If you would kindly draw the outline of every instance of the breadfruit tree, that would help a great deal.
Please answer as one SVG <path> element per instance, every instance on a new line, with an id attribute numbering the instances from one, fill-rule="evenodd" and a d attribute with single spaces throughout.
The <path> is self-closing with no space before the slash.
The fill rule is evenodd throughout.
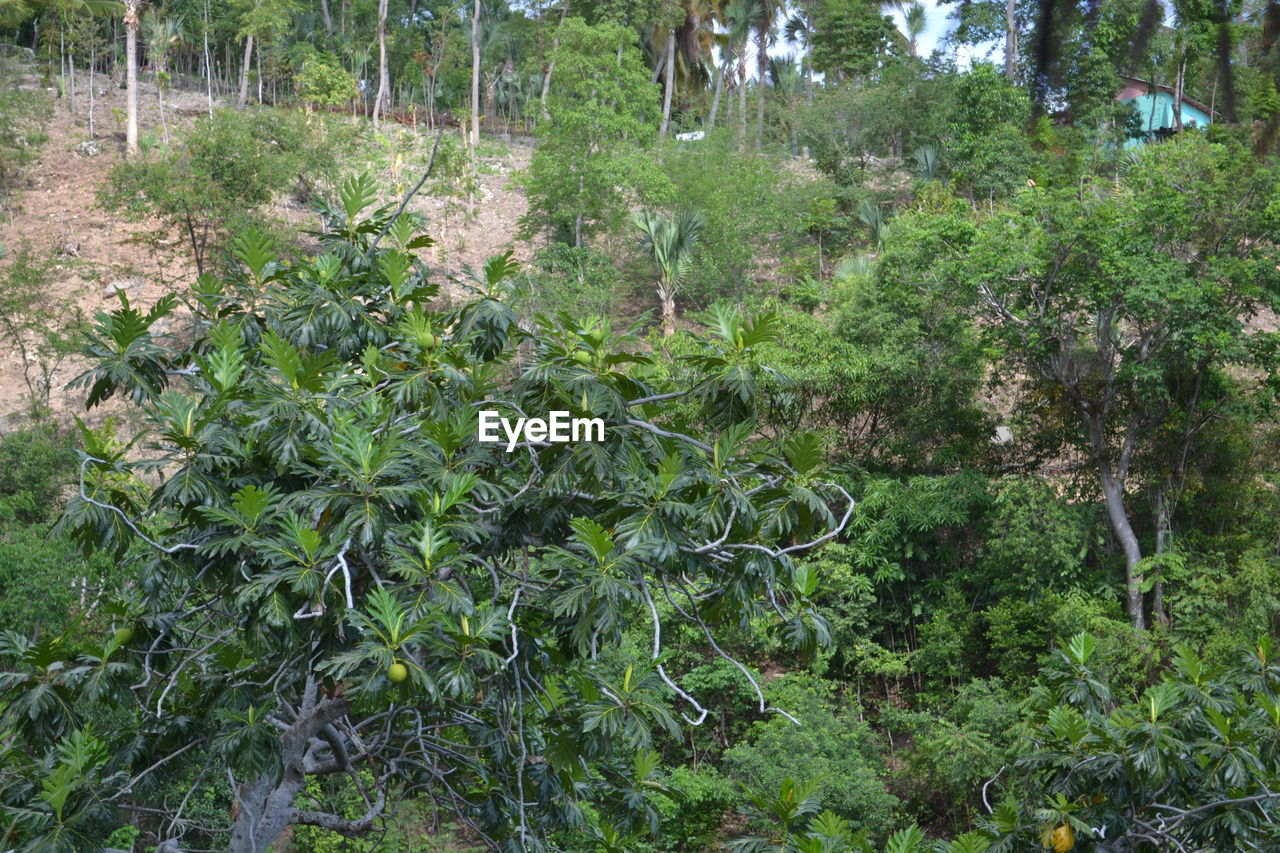
<path id="1" fill-rule="evenodd" d="M 650 732 L 702 722 L 708 710 L 664 668 L 663 621 L 690 625 L 718 654 L 717 626 L 755 624 L 801 647 L 823 641 L 826 629 L 808 601 L 817 581 L 792 558 L 837 534 L 852 508 L 847 492 L 823 480 L 818 442 L 811 436 L 763 437 L 753 425 L 758 346 L 776 335 L 773 319 L 724 313 L 695 356 L 662 366 L 606 321 L 519 320 L 508 302 L 517 268 L 508 256 L 491 259 L 447 310 L 416 251 L 429 244 L 412 217 L 372 207 L 372 186 L 352 179 L 327 213 L 319 256 L 290 263 L 254 231 L 236 239 L 240 275 L 200 278 L 186 299 L 191 321 L 164 328 L 176 298 L 143 312 L 127 303 L 99 316 L 88 343 L 92 364 L 81 378 L 91 405 L 122 395 L 136 407 L 142 430 L 120 447 L 87 430 L 80 488 L 63 522 L 93 546 L 137 560 L 136 583 L 119 593 L 113 633 L 100 648 L 7 636 L 5 728 L 17 735 L 4 755 L 4 802 L 17 817 L 11 837 L 49 849 L 87 849 L 100 841 L 118 807 L 146 810 L 160 842 L 183 842 L 190 798 L 173 792 L 174 777 L 231 786 L 235 802 L 226 818 L 231 851 L 263 851 L 289 825 L 310 825 L 353 837 L 373 831 L 397 800 L 422 795 L 449 809 L 493 848 L 540 849 L 558 826 L 576 828 L 617 844 L 653 819 L 644 796 L 657 787 Z M 477 418 L 483 408 L 516 418 L 562 411 L 606 422 L 602 442 L 478 442 Z M 304 792 L 315 777 L 348 777 L 365 805 L 355 818 L 318 805 Z M 630 661 L 604 660 L 629 625 L 645 631 L 645 653 Z"/>

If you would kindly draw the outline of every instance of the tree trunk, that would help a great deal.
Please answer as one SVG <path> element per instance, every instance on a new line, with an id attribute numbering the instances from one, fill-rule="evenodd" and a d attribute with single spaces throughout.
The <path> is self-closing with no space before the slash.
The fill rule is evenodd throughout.
<path id="1" fill-rule="evenodd" d="M 1181 108 L 1183 95 L 1183 90 L 1185 79 L 1186 60 L 1184 59 L 1178 63 L 1174 89 L 1173 110 L 1173 128 L 1175 132 L 1179 132 L 1183 129 Z"/>
<path id="2" fill-rule="evenodd" d="M 660 283 L 657 290 L 661 308 L 661 326 L 664 337 L 674 336 L 676 329 L 676 314 L 674 294 L 671 288 L 665 283 Z"/>
<path id="3" fill-rule="evenodd" d="M 385 804 L 382 793 L 363 817 L 352 822 L 334 815 L 304 811 L 295 807 L 296 798 L 305 789 L 308 775 L 336 772 L 350 767 L 345 748 L 337 739 L 331 724 L 347 712 L 346 700 L 319 698 L 315 680 L 309 678 L 297 717 L 281 735 L 281 773 L 262 776 L 250 785 L 240 787 L 236 792 L 237 812 L 228 849 L 230 853 L 264 853 L 288 826 L 299 824 L 323 826 L 349 836 L 359 835 L 369 829 Z M 317 758 L 317 747 L 323 749 L 322 742 L 340 753 L 323 760 Z M 326 739 L 323 734 L 327 731 L 333 736 Z"/>
<path id="4" fill-rule="evenodd" d="M 91 40 L 90 49 L 88 107 L 88 129 L 90 141 L 95 138 L 95 92 L 96 46 Z"/>
<path id="5" fill-rule="evenodd" d="M 473 177 L 478 174 L 478 145 L 480 114 L 480 50 L 479 31 L 481 11 L 481 0 L 473 0 L 473 9 L 471 39 L 472 59 L 470 135 L 469 139 L 471 172 Z M 474 210 L 474 191 L 468 190 L 467 213 L 471 214 Z"/>
<path id="6" fill-rule="evenodd" d="M 1159 488 L 1156 495 L 1156 555 L 1173 552 L 1172 511 L 1168 498 L 1169 487 L 1167 483 Z M 1169 620 L 1164 601 L 1164 586 L 1161 569 L 1157 569 L 1152 591 L 1152 612 L 1155 619 L 1163 628 L 1169 628 Z"/>
<path id="7" fill-rule="evenodd" d="M 322 20 L 326 33 L 327 37 L 331 39 L 333 35 L 333 25 L 330 13 L 328 0 L 320 0 L 320 8 Z"/>
<path id="8" fill-rule="evenodd" d="M 665 138 L 669 128 L 675 80 L 675 70 L 676 32 L 674 27 L 669 27 L 666 48 L 666 53 L 663 108 L 659 137 Z"/>
<path id="9" fill-rule="evenodd" d="M 76 112 L 75 81 L 74 44 L 69 52 L 67 56 L 68 64 L 68 103 L 71 114 L 74 116 Z"/>
<path id="10" fill-rule="evenodd" d="M 551 51 L 551 56 L 544 75 L 540 97 L 541 111 L 541 119 L 545 121 L 548 117 L 547 103 L 552 75 L 556 66 L 555 55 L 559 45 L 559 25 L 552 40 Z M 562 9 L 559 23 L 562 25 L 567 15 L 568 9 L 567 1 Z"/>
<path id="11" fill-rule="evenodd" d="M 721 100 L 723 88 L 723 80 L 724 74 L 723 69 L 718 63 L 715 67 L 715 78 L 713 99 L 708 120 L 708 130 L 714 130 L 715 123 Z"/>
<path id="12" fill-rule="evenodd" d="M 758 100 L 757 107 L 755 148 L 758 150 L 762 149 L 764 125 L 766 83 L 768 72 L 768 38 L 772 25 L 772 19 L 767 22 L 763 22 L 758 32 L 757 45 L 757 59 L 758 77 L 757 84 Z"/>
<path id="13" fill-rule="evenodd" d="M 1099 474 L 1109 520 L 1125 556 L 1126 578 L 1126 609 L 1135 631 L 1142 631 L 1146 628 L 1141 587 L 1144 580 L 1137 567 L 1142 558 L 1140 545 L 1127 513 L 1124 502 L 1124 484 L 1113 476 L 1109 463 L 1101 462 Z"/>
<path id="14" fill-rule="evenodd" d="M 139 154 L 138 141 L 138 121 L 137 112 L 138 108 L 136 62 L 137 58 L 137 39 L 139 24 L 139 12 L 140 0 L 126 0 L 124 20 L 126 32 L 126 86 L 127 90 L 126 153 L 130 158 Z"/>
<path id="15" fill-rule="evenodd" d="M 745 150 L 747 113 L 746 109 L 747 91 L 746 78 L 745 43 L 738 57 L 738 83 L 739 87 L 738 98 L 738 124 L 739 146 L 740 150 Z"/>
<path id="16" fill-rule="evenodd" d="M 246 35 L 244 60 L 241 68 L 241 72 L 239 84 L 239 94 L 237 100 L 237 108 L 242 109 L 246 106 L 248 97 L 249 73 L 251 65 L 253 45 L 254 40 L 252 35 Z"/>
<path id="17" fill-rule="evenodd" d="M 584 187 L 584 178 L 579 173 L 578 182 L 578 192 L 577 201 L 578 211 L 575 218 L 574 233 L 574 246 L 578 248 L 582 248 L 582 229 L 583 225 L 582 202 Z"/>
<path id="18" fill-rule="evenodd" d="M 212 67 L 211 56 L 209 48 L 209 1 L 205 0 L 203 7 L 203 52 L 205 64 L 207 97 L 208 112 L 211 119 L 213 115 L 213 103 L 212 90 L 214 73 Z"/>
<path id="19" fill-rule="evenodd" d="M 378 89 L 373 110 L 372 124 L 375 130 L 379 128 L 380 118 L 384 103 L 388 96 L 388 87 L 389 81 L 386 44 L 386 21 L 388 5 L 388 0 L 379 0 L 378 11 L 379 78 Z"/>
<path id="20" fill-rule="evenodd" d="M 1016 72 L 1016 60 L 1018 48 L 1018 34 L 1016 16 L 1016 5 L 1015 0 L 1006 0 L 1006 28 L 1004 73 L 1007 78 L 1012 80 Z"/>

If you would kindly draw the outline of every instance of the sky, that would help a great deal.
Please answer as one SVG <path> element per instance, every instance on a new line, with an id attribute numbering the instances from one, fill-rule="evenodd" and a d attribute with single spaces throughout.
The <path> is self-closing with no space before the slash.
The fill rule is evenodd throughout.
<path id="1" fill-rule="evenodd" d="M 952 25 L 948 18 L 949 8 L 939 6 L 936 0 L 920 0 L 926 9 L 928 26 L 917 42 L 919 55 L 926 56 L 930 55 L 938 44 L 946 35 Z M 900 30 L 905 32 L 904 19 L 904 12 L 899 10 L 889 10 Z"/>

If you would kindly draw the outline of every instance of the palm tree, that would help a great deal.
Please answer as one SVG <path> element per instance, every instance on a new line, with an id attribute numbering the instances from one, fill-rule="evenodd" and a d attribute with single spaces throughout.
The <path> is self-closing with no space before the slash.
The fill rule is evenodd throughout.
<path id="1" fill-rule="evenodd" d="M 904 23 L 908 44 L 908 50 L 911 57 L 917 57 L 918 38 L 927 28 L 928 22 L 927 11 L 921 2 L 915 2 L 904 10 Z"/>
<path id="2" fill-rule="evenodd" d="M 769 61 L 769 78 L 774 91 L 784 108 L 783 119 L 789 130 L 791 150 L 793 157 L 798 151 L 798 124 L 794 105 L 805 92 L 805 78 L 798 60 L 793 57 L 771 57 Z"/>
<path id="3" fill-rule="evenodd" d="M 916 150 L 913 155 L 922 178 L 926 181 L 932 181 L 936 179 L 940 164 L 939 151 L 935 146 L 925 145 Z"/>
<path id="4" fill-rule="evenodd" d="M 757 0 L 759 8 L 754 24 L 757 43 L 757 81 L 759 96 L 757 107 L 756 149 L 761 149 L 763 139 L 765 84 L 768 77 L 768 47 L 774 37 L 774 25 L 778 12 L 785 7 L 780 0 Z"/>
<path id="5" fill-rule="evenodd" d="M 737 62 L 737 80 L 739 104 L 738 110 L 739 132 L 739 148 L 745 148 L 746 134 L 746 98 L 747 88 L 746 51 L 754 21 L 760 17 L 763 4 L 762 0 L 737 0 L 726 9 L 726 21 L 729 32 L 728 45 Z"/>
<path id="6" fill-rule="evenodd" d="M 676 321 L 675 292 L 687 277 L 698 237 L 705 224 L 705 217 L 698 211 L 686 211 L 675 217 L 640 210 L 633 217 L 633 222 L 644 235 L 645 248 L 659 270 L 657 289 L 662 315 L 662 327 L 664 336 L 674 335 Z"/>
<path id="7" fill-rule="evenodd" d="M 713 77 L 713 96 L 707 123 L 707 129 L 714 129 L 724 87 L 724 78 L 732 66 L 731 51 L 729 40 L 719 33 L 716 37 L 716 43 L 721 47 L 721 61 L 715 64 L 712 71 Z"/>
<path id="8" fill-rule="evenodd" d="M 161 121 L 163 129 L 165 144 L 169 145 L 169 139 L 163 94 L 168 78 L 168 59 L 171 49 L 181 44 L 184 38 L 181 18 L 162 17 L 157 13 L 152 13 L 145 16 L 144 21 L 145 36 L 154 72 Z"/>

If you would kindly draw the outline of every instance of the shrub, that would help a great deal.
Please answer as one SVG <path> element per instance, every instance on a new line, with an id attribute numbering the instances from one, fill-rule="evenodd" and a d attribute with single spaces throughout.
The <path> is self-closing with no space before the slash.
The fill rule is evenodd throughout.
<path id="1" fill-rule="evenodd" d="M 787 695 L 773 700 L 799 720 L 800 726 L 778 714 L 756 725 L 754 736 L 726 751 L 723 764 L 730 776 L 753 788 L 778 789 L 788 777 L 803 785 L 817 782 L 817 795 L 828 809 L 848 819 L 855 828 L 866 828 L 876 834 L 891 826 L 899 800 L 888 792 L 879 774 L 884 765 L 872 733 L 864 722 L 837 713 L 828 700 L 826 687 L 809 679 L 790 678 L 785 685 Z"/>

